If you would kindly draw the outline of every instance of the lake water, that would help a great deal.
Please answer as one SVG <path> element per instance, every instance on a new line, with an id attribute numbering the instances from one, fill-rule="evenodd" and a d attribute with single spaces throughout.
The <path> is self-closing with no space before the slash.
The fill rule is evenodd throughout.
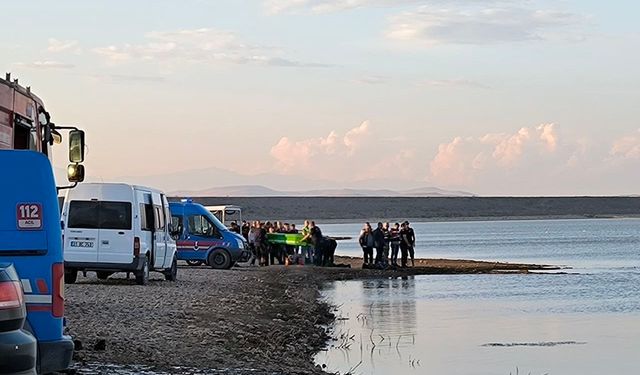
<path id="1" fill-rule="evenodd" d="M 323 295 L 332 303 L 339 306 L 335 334 L 338 339 L 328 351 L 320 353 L 316 359 L 318 363 L 327 365 L 328 370 L 358 374 L 581 374 L 640 374 L 640 236 L 640 219 L 612 219 L 608 220 L 565 220 L 417 223 L 412 225 L 418 238 L 417 257 L 452 258 L 543 263 L 569 266 L 568 274 L 450 275 L 418 276 L 413 278 L 336 282 L 327 285 Z M 357 236 L 361 224 L 322 225 L 326 235 Z M 337 253 L 347 255 L 361 255 L 360 249 L 354 240 L 341 242 Z"/>

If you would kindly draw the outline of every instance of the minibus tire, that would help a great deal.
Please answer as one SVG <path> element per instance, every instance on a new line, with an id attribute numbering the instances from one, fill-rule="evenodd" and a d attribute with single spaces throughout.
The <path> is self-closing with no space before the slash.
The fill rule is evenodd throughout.
<path id="1" fill-rule="evenodd" d="M 197 260 L 186 260 L 186 263 L 190 266 L 199 266 L 203 264 L 203 261 Z"/>
<path id="2" fill-rule="evenodd" d="M 77 270 L 71 269 L 66 269 L 64 273 L 64 280 L 65 284 L 74 284 L 77 280 L 77 274 L 78 274 Z"/>
<path id="3" fill-rule="evenodd" d="M 209 254 L 208 259 L 208 264 L 211 268 L 218 269 L 230 269 L 232 265 L 231 255 L 225 250 L 223 249 L 215 249 Z"/>
<path id="4" fill-rule="evenodd" d="M 177 279 L 177 258 L 174 256 L 171 266 L 169 270 L 165 272 L 165 280 L 170 281 L 176 281 Z"/>
<path id="5" fill-rule="evenodd" d="M 136 272 L 135 276 L 136 280 L 136 284 L 141 285 L 147 285 L 148 283 L 149 277 L 150 267 L 149 263 L 150 261 L 149 257 L 145 257 L 145 259 L 143 267 L 140 271 Z"/>

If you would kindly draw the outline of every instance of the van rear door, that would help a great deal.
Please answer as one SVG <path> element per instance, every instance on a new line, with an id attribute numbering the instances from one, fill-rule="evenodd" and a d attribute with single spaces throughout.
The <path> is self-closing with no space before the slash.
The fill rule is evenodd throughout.
<path id="1" fill-rule="evenodd" d="M 76 262 L 98 262 L 99 225 L 99 211 L 100 203 L 97 201 L 70 201 L 68 209 L 66 230 L 65 231 L 65 260 Z"/>
<path id="2" fill-rule="evenodd" d="M 133 261 L 133 247 L 132 206 L 131 202 L 113 201 L 101 201 L 99 211 L 99 223 L 98 262 L 103 263 L 128 264 Z"/>

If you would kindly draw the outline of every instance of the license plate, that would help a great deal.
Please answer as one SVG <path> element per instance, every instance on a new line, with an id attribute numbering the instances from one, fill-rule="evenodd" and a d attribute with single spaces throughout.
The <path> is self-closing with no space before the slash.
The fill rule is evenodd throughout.
<path id="1" fill-rule="evenodd" d="M 92 241 L 70 241 L 70 245 L 71 247 L 84 248 L 90 248 L 94 247 L 94 242 Z"/>

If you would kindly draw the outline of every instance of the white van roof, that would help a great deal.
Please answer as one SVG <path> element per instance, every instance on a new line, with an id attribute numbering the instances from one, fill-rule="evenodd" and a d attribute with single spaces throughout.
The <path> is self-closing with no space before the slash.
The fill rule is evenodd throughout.
<path id="1" fill-rule="evenodd" d="M 160 190 L 148 187 L 123 183 L 81 183 L 73 189 L 68 190 L 65 200 L 83 200 L 98 199 L 121 200 L 132 200 L 134 190 L 135 191 L 145 191 L 160 194 L 164 194 Z"/>

